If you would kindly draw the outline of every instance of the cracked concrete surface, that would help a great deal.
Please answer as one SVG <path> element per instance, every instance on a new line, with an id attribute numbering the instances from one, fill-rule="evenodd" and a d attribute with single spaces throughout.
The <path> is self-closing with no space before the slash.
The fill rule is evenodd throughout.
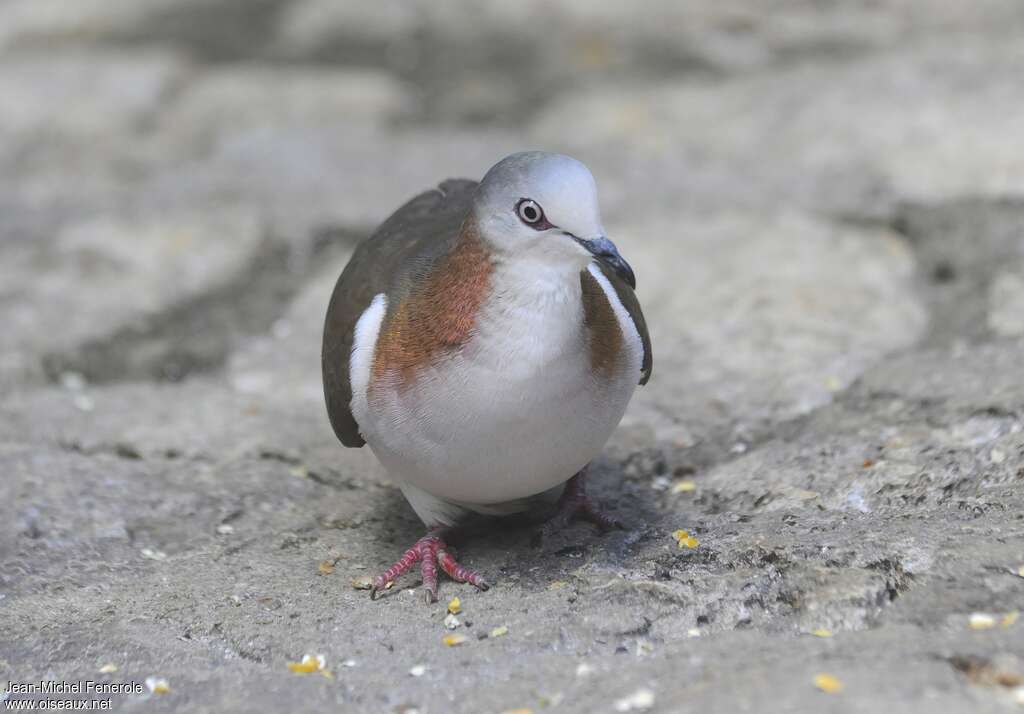
<path id="1" fill-rule="evenodd" d="M 114 696 L 114 709 L 139 712 L 329 710 L 360 712 L 744 712 L 998 712 L 1018 710 L 1024 698 L 1024 636 L 1013 615 L 1024 603 L 1024 147 L 1021 143 L 1024 9 L 1012 0 L 973 3 L 653 2 L 642 10 L 594 3 L 420 1 L 379 8 L 319 0 L 11 1 L 0 7 L 0 325 L 0 680 L 167 678 L 169 693 Z M 406 197 L 448 176 L 479 176 L 497 157 L 528 146 L 572 152 L 595 169 L 608 226 L 635 267 L 656 351 L 655 371 L 595 467 L 595 492 L 631 529 L 602 536 L 579 524 L 534 548 L 532 519 L 478 523 L 459 545 L 461 559 L 496 582 L 487 594 L 443 581 L 441 605 L 424 607 L 412 574 L 375 603 L 351 583 L 389 564 L 421 527 L 367 450 L 343 450 L 327 426 L 319 381 L 319 337 L 328 295 L 353 246 Z M 444 600 L 461 596 L 460 646 L 445 647 Z M 323 654 L 334 677 L 288 671 L 305 654 Z M 696 548 L 678 547 L 676 529 L 696 537 Z M 815 685 L 822 673 L 840 681 L 838 692 Z"/>

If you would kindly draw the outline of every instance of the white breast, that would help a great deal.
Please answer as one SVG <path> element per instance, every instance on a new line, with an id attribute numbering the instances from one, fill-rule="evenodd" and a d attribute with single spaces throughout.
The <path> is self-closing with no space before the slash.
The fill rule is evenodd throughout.
<path id="1" fill-rule="evenodd" d="M 504 266 L 495 270 L 495 296 L 485 304 L 472 337 L 458 353 L 419 373 L 414 386 L 402 391 L 375 391 L 372 405 L 366 395 L 373 349 L 387 305 L 382 294 L 372 302 L 357 325 L 351 362 L 352 410 L 363 436 L 388 471 L 398 481 L 440 499 L 467 504 L 497 504 L 539 494 L 567 480 L 598 455 L 621 418 L 639 378 L 643 353 L 640 336 L 609 282 L 594 265 L 589 268 L 612 303 L 624 335 L 625 354 L 612 378 L 597 378 L 591 370 L 578 270 L 533 265 L 528 273 L 519 266 Z"/>

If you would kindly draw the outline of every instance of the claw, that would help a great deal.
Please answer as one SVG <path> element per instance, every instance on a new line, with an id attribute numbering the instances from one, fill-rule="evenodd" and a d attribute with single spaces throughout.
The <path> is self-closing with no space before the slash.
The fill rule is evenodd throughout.
<path id="1" fill-rule="evenodd" d="M 553 532 L 568 526 L 573 519 L 577 518 L 592 522 L 602 534 L 615 529 L 626 529 L 620 521 L 605 514 L 586 493 L 585 485 L 586 469 L 583 469 L 568 481 L 563 492 L 558 501 L 556 514 L 532 537 L 532 543 L 536 548 Z"/>
<path id="2" fill-rule="evenodd" d="M 371 592 L 371 599 L 376 599 L 379 591 L 391 586 L 396 578 L 412 568 L 415 563 L 419 562 L 424 586 L 424 602 L 429 605 L 438 601 L 438 565 L 456 582 L 467 582 L 485 592 L 490 586 L 479 574 L 459 564 L 456 560 L 452 550 L 446 545 L 439 532 L 432 532 L 420 539 L 390 568 L 375 579 Z"/>

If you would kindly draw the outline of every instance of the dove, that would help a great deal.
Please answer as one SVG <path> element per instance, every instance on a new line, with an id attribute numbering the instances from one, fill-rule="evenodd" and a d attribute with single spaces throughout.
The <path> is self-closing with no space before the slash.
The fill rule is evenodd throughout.
<path id="1" fill-rule="evenodd" d="M 493 166 L 480 181 L 450 179 L 406 202 L 357 248 L 340 275 L 328 305 L 323 336 L 322 367 L 327 412 L 335 434 L 346 448 L 368 445 L 426 527 L 426 534 L 373 582 L 372 597 L 419 563 L 427 602 L 437 601 L 439 568 L 454 580 L 486 590 L 490 584 L 478 573 L 460 564 L 445 538 L 471 514 L 505 515 L 527 509 L 530 498 L 564 485 L 554 523 L 584 518 L 604 529 L 617 525 L 586 494 L 586 470 L 618 425 L 637 385 L 646 384 L 652 373 L 651 343 L 638 299 L 634 271 L 607 236 L 601 220 L 595 179 L 583 162 L 561 154 L 531 151 L 509 155 Z"/>

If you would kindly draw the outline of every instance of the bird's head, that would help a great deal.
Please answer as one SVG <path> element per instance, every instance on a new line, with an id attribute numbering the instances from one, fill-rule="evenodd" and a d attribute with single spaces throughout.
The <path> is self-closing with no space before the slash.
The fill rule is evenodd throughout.
<path id="1" fill-rule="evenodd" d="M 584 267 L 595 256 L 607 264 L 631 287 L 636 287 L 632 269 L 606 235 L 601 221 L 595 181 L 589 169 L 582 162 L 565 155 L 535 151 L 511 154 L 489 170 L 479 185 L 474 201 L 473 212 L 482 237 L 497 254 L 512 254 L 533 257 L 548 261 L 564 261 Z"/>

